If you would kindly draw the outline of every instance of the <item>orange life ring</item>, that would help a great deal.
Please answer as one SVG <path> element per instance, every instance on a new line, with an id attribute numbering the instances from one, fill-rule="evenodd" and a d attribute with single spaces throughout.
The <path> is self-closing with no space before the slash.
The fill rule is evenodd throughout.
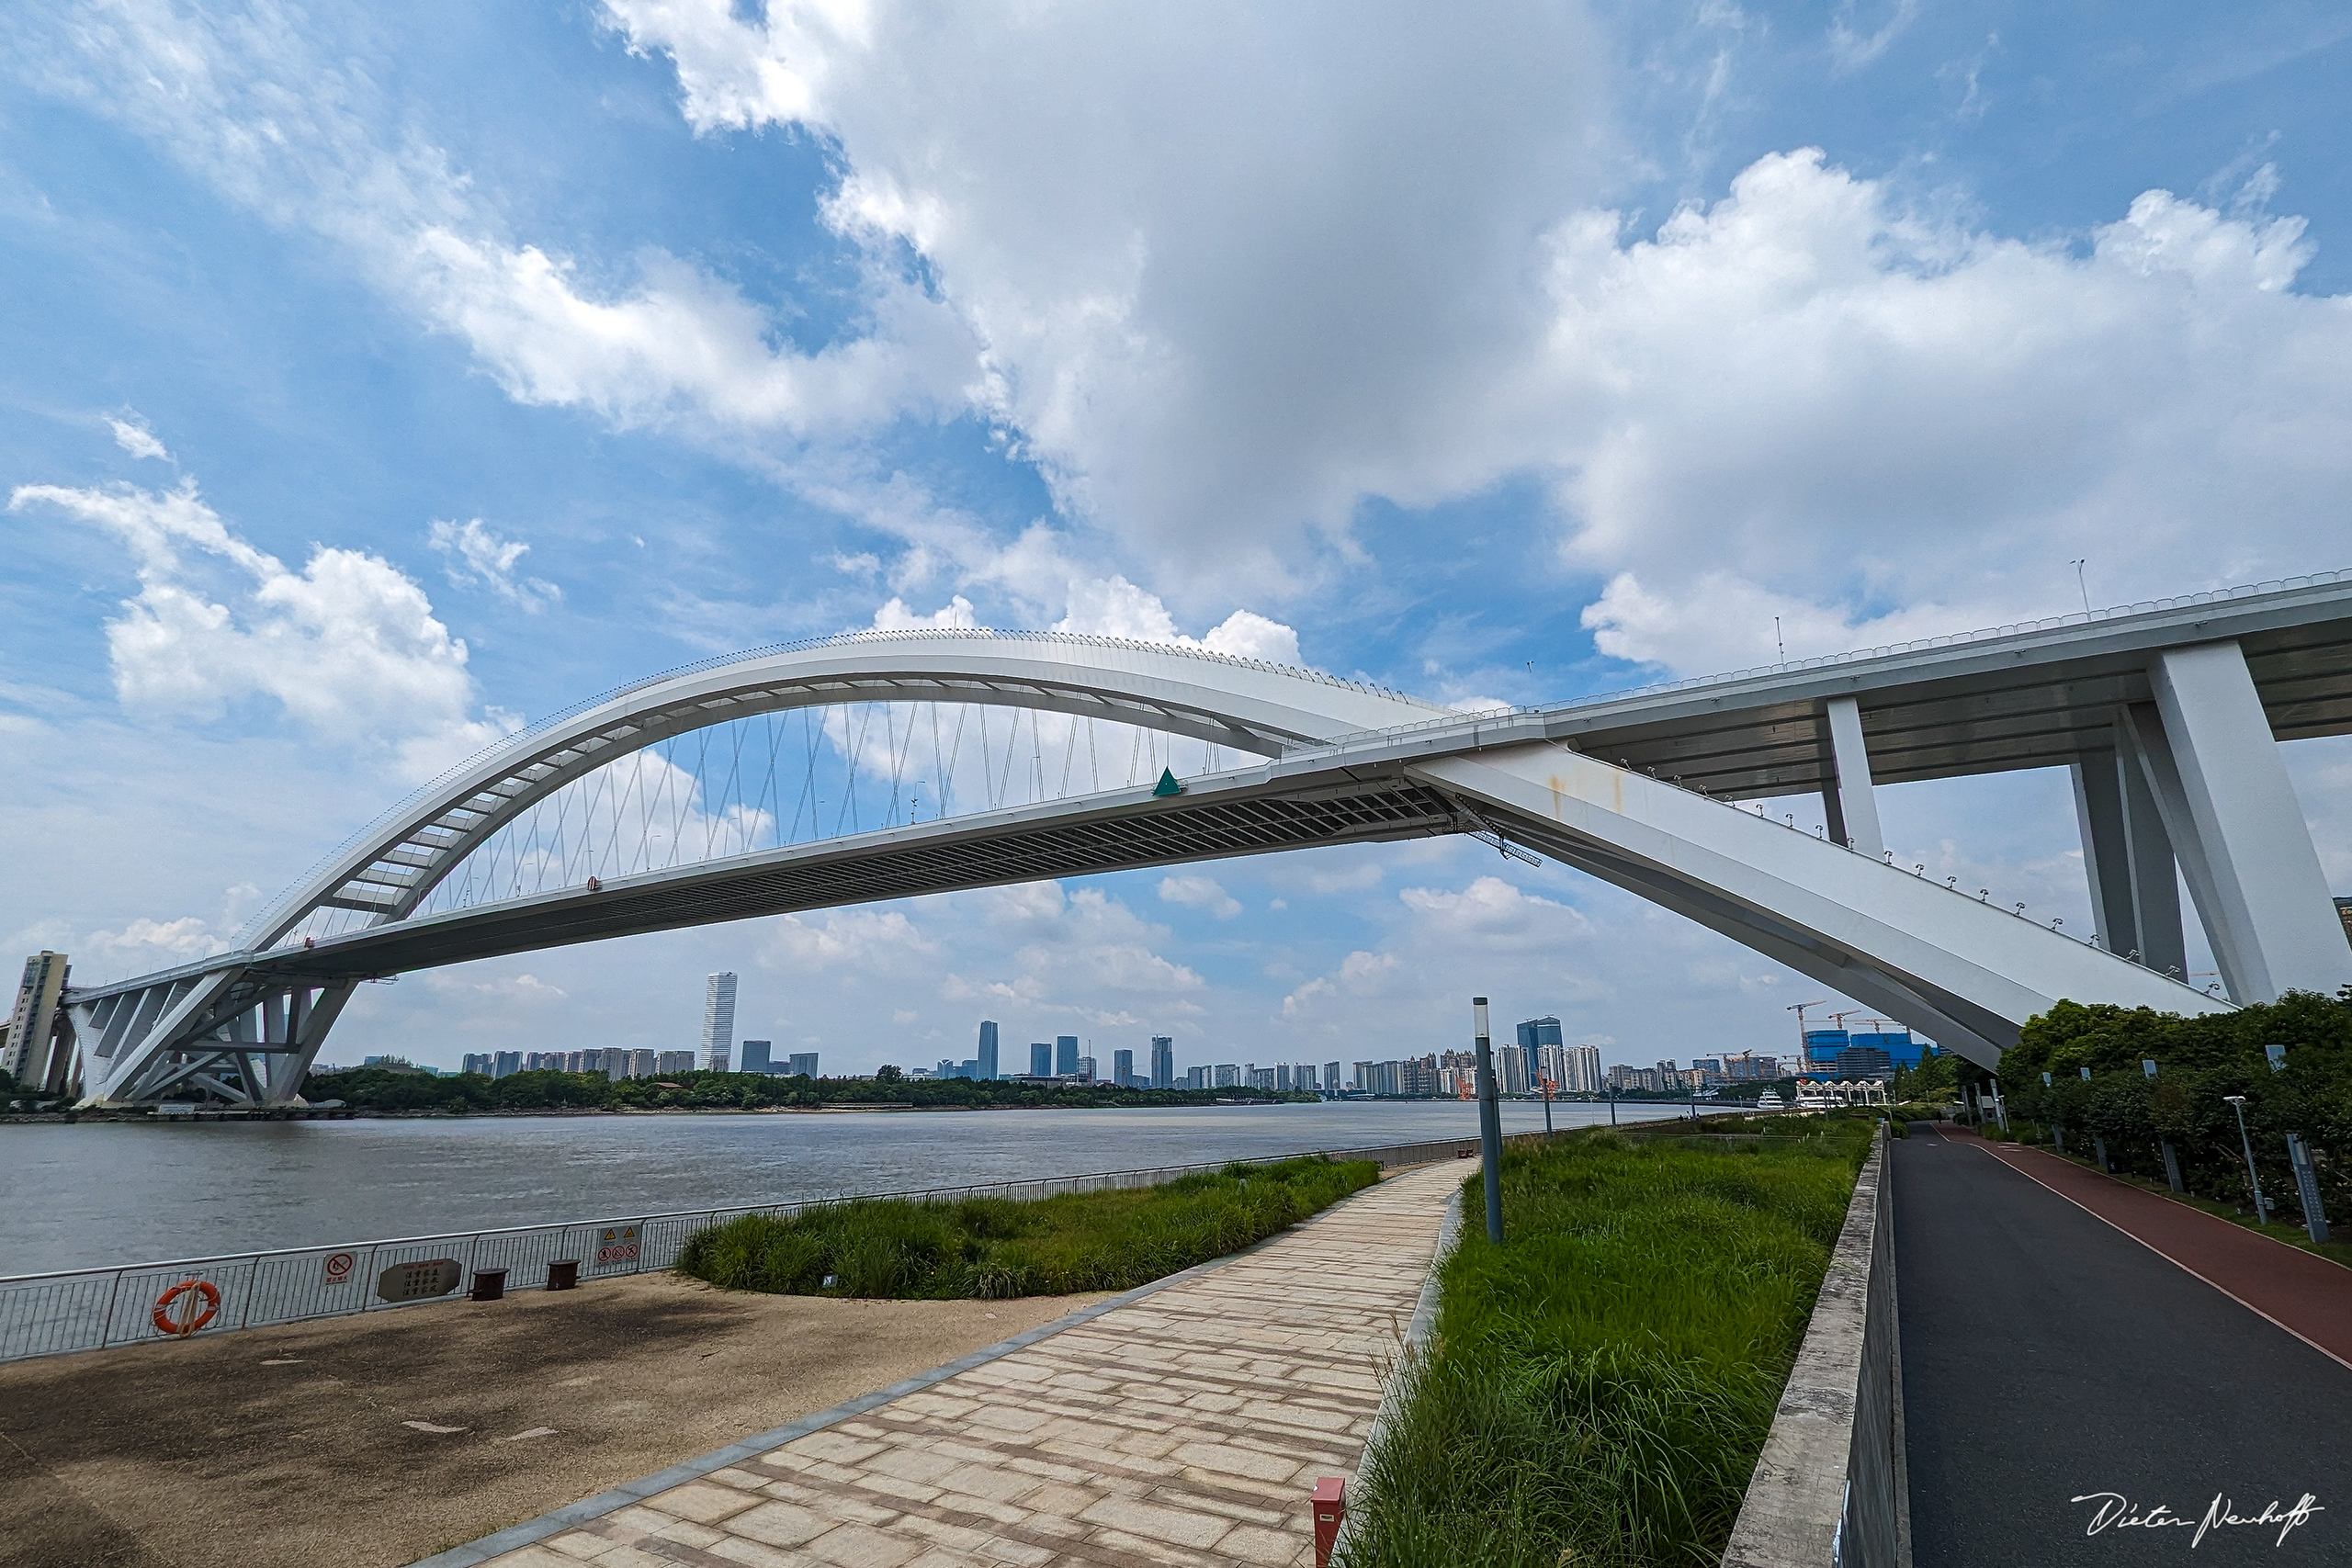
<path id="1" fill-rule="evenodd" d="M 160 1295 L 152 1313 L 153 1323 L 159 1333 L 184 1338 L 196 1333 L 210 1322 L 217 1314 L 220 1300 L 220 1291 L 208 1280 L 191 1279 L 172 1286 Z M 179 1298 L 191 1292 L 202 1301 L 201 1310 L 189 1315 L 184 1320 L 175 1320 L 169 1310 Z"/>

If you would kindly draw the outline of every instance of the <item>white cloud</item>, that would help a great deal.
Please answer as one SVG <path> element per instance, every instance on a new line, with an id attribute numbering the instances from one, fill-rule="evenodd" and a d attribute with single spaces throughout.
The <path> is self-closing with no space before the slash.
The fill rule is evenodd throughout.
<path id="1" fill-rule="evenodd" d="M 450 636 L 417 584 L 379 556 L 321 546 L 299 573 L 237 536 L 201 498 L 190 479 L 170 491 L 157 492 L 121 484 L 96 490 L 28 484 L 11 492 L 10 510 L 50 504 L 120 539 L 134 556 L 141 590 L 106 627 L 116 691 L 125 706 L 202 722 L 249 698 L 267 699 L 315 733 L 341 744 L 389 744 L 407 775 L 424 778 L 497 739 L 514 726 L 495 712 L 477 717 L 465 644 Z M 201 580 L 224 579 L 220 599 Z"/>
<path id="2" fill-rule="evenodd" d="M 2340 546 L 2315 519 L 2339 512 L 2352 475 L 2352 310 L 2289 288 L 2307 255 L 2300 220 L 2227 217 L 2158 191 L 2142 196 L 2082 254 L 1919 222 L 1900 211 L 1885 186 L 1845 175 L 1811 152 L 1758 160 L 1713 208 L 1679 212 L 1653 239 L 1623 245 L 1614 216 L 1589 215 L 1556 231 L 1552 272 L 1554 394 L 1577 414 L 1559 490 L 1571 518 L 1570 559 L 1612 579 L 1587 618 L 1610 650 L 1689 671 L 1772 662 L 1777 614 L 1791 658 L 2064 612 L 2074 596 L 2069 558 L 2088 557 L 2093 601 L 2102 604 L 2335 564 Z"/>
<path id="3" fill-rule="evenodd" d="M 613 0 L 606 9 L 635 48 L 675 62 L 687 120 L 705 133 L 796 123 L 838 141 L 847 167 L 828 217 L 844 235 L 919 252 L 980 349 L 976 397 L 1042 467 L 1067 513 L 1096 521 L 1172 576 L 1233 586 L 1282 581 L 1308 535 L 1340 528 L 1363 494 L 1423 502 L 1482 481 L 1458 460 L 1493 378 L 1510 378 L 1527 328 L 1529 239 L 1595 186 L 1604 49 L 1576 6 L 1441 13 L 1407 6 L 1215 6 L 1179 13 L 1074 4 L 1005 16 L 894 5 L 771 4 L 752 20 L 724 0 Z"/>
<path id="4" fill-rule="evenodd" d="M 1215 879 L 1198 874 L 1173 874 L 1162 878 L 1157 890 L 1162 902 L 1204 910 L 1221 919 L 1230 919 L 1241 913 L 1243 907 Z"/>
<path id="5" fill-rule="evenodd" d="M 737 436 L 767 434 L 790 442 L 866 428 L 911 410 L 960 411 L 974 374 L 974 346 L 963 323 L 877 257 L 866 279 L 864 330 L 809 353 L 777 344 L 780 323 L 726 282 L 659 250 L 645 250 L 620 277 L 590 282 L 573 259 L 504 235 L 504 222 L 439 149 L 418 136 L 366 67 L 340 59 L 341 42 L 313 44 L 299 13 L 271 7 L 243 15 L 174 14 L 159 6 L 94 5 L 65 17 L 34 18 L 16 39 L 24 73 L 44 90 L 71 96 L 153 140 L 197 175 L 277 225 L 310 230 L 340 246 L 376 286 L 461 342 L 517 401 L 582 407 L 617 425 L 675 424 Z"/>
<path id="6" fill-rule="evenodd" d="M 608 0 L 632 46 L 675 62 L 686 118 L 705 133 L 790 122 L 837 139 L 845 165 L 832 221 L 918 251 L 983 349 L 982 400 L 1047 474 L 1068 515 L 1099 526 L 1183 597 L 1291 581 L 1370 496 L 1416 507 L 1532 474 L 1557 494 L 1569 565 L 1611 583 L 1592 624 L 1610 650 L 1684 671 L 1771 662 L 1775 613 L 1792 657 L 2060 612 L 2073 589 L 2065 560 L 2088 557 L 2093 596 L 2107 603 L 2339 563 L 2331 529 L 2352 479 L 2352 311 L 2292 289 L 2307 254 L 2300 220 L 2221 211 L 2155 190 L 2086 236 L 2030 243 L 1913 214 L 1887 183 L 1851 177 L 1810 150 L 1758 158 L 1717 202 L 1679 210 L 1647 238 L 1596 201 L 1611 156 L 1589 30 L 1574 10 L 1510 18 L 1186 15 L 1182 22 L 1073 4 L 1003 19 L 876 1 L 850 9 L 778 2 L 753 21 L 722 0 Z M 1877 60 L 1916 16 L 1911 0 L 1836 13 L 1830 51 L 1848 69 Z M 1152 608 L 1124 577 L 1070 595 L 1069 623 L 1148 627 Z"/>
<path id="7" fill-rule="evenodd" d="M 1068 893 L 1056 882 L 1043 882 L 991 890 L 974 896 L 974 916 L 992 944 L 1004 946 L 995 975 L 951 974 L 942 990 L 943 997 L 1014 1004 L 1046 1013 L 1079 1017 L 1105 1027 L 1148 1018 L 1170 1021 L 1195 1016 L 1202 1010 L 1193 997 L 1207 985 L 1199 974 L 1157 951 L 1171 935 L 1166 928 L 1150 924 L 1097 886 Z"/>
<path id="8" fill-rule="evenodd" d="M 1859 31 L 1856 23 L 1857 0 L 1839 0 L 1826 36 L 1835 66 L 1840 73 L 1855 72 L 1875 62 L 1917 17 L 1919 0 L 1894 0 L 1875 28 Z"/>
<path id="9" fill-rule="evenodd" d="M 776 921 L 760 953 L 760 962 L 766 967 L 832 976 L 853 975 L 866 980 L 877 972 L 899 972 L 913 959 L 929 959 L 939 948 L 899 910 L 850 909 L 807 917 L 788 914 Z"/>
<path id="10" fill-rule="evenodd" d="M 913 610 L 899 597 L 894 595 L 875 612 L 871 628 L 877 631 L 897 631 L 936 628 L 971 628 L 978 625 L 972 602 L 957 593 L 943 608 L 926 615 Z"/>
<path id="11" fill-rule="evenodd" d="M 136 458 L 172 461 L 171 456 L 143 418 L 133 412 L 127 419 L 108 418 L 107 422 L 119 447 Z"/>
<path id="12" fill-rule="evenodd" d="M 1067 612 L 1053 630 L 1198 648 L 1237 658 L 1250 659 L 1296 667 L 1304 664 L 1295 628 L 1247 610 L 1236 610 L 1203 637 L 1197 639 L 1178 630 L 1174 617 L 1160 597 L 1116 575 L 1106 578 L 1071 581 L 1068 585 Z"/>
<path id="13" fill-rule="evenodd" d="M 569 994 L 564 987 L 548 983 L 529 973 L 484 976 L 472 969 L 426 971 L 421 977 L 426 987 L 440 994 L 520 1003 L 532 1007 L 547 1007 L 565 1001 Z"/>
<path id="14" fill-rule="evenodd" d="M 1557 495 L 1570 565 L 1611 584 L 1593 626 L 1613 651 L 1685 671 L 1770 661 L 1772 613 L 1797 658 L 1891 636 L 1997 623 L 2064 606 L 2070 558 L 2089 558 L 2094 596 L 2111 602 L 2335 562 L 2331 528 L 2352 475 L 2352 313 L 2292 288 L 2308 253 L 2300 223 L 2149 192 L 2081 244 L 2026 242 L 1912 215 L 1887 184 L 1848 176 L 1811 150 L 1758 159 L 1713 205 L 1680 210 L 1646 239 L 1602 204 L 1615 170 L 1600 38 L 1576 6 L 1442 16 L 1420 7 L 1159 12 L 1074 4 L 1003 16 L 897 4 L 611 0 L 606 13 L 635 50 L 673 62 L 687 120 L 707 134 L 790 124 L 839 148 L 841 181 L 822 211 L 866 267 L 857 324 L 822 349 L 782 345 L 777 320 L 718 278 L 659 252 L 614 270 L 518 239 L 435 146 L 406 133 L 367 73 L 323 59 L 285 11 L 226 19 L 95 8 L 27 34 L 31 74 L 153 138 L 241 202 L 344 244 L 386 291 L 465 342 L 513 396 L 729 442 L 906 541 L 891 586 L 906 604 L 931 574 L 999 585 L 1040 624 L 1174 637 L 1164 592 L 1183 609 L 1284 590 L 1351 555 L 1350 522 L 1367 497 L 1419 507 L 1534 475 Z M 1010 542 L 897 479 L 813 475 L 807 449 L 877 425 L 978 411 L 1047 477 L 1071 533 L 1039 525 Z M 1917 8 L 1837 11 L 1831 52 L 1853 65 L 1879 57 Z M 1287 627 L 1245 613 L 1201 640 L 1251 658 L 1295 658 Z"/>
<path id="15" fill-rule="evenodd" d="M 428 544 L 445 558 L 445 573 L 456 586 L 482 586 L 527 613 L 535 613 L 561 599 L 559 587 L 537 577 L 517 579 L 514 570 L 530 547 L 522 541 L 501 538 L 478 517 L 460 523 L 435 519 L 429 525 Z"/>

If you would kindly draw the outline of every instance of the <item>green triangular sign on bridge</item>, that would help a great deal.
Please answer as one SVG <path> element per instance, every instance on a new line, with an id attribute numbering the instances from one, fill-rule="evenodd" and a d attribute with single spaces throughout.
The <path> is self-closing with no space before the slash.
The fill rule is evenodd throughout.
<path id="1" fill-rule="evenodd" d="M 1173 796 L 1183 793 L 1183 785 L 1177 779 L 1170 769 L 1165 769 L 1152 793 L 1157 797 Z"/>

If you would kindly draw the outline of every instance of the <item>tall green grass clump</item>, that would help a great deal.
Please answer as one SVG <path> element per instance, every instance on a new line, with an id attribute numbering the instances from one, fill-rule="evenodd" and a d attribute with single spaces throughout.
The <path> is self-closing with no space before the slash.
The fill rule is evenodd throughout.
<path id="1" fill-rule="evenodd" d="M 1283 1229 L 1379 1179 L 1376 1163 L 1300 1158 L 1265 1165 L 1236 1164 L 1148 1189 L 1061 1195 L 1029 1201 L 977 1198 L 933 1201 L 872 1200 L 823 1205 L 789 1216 L 748 1215 L 697 1232 L 683 1247 L 676 1269 L 724 1288 L 780 1293 L 905 1299 L 993 1299 L 1127 1289 L 1239 1249 Z"/>
<path id="2" fill-rule="evenodd" d="M 1504 1246 L 1485 1240 L 1479 1180 L 1465 1184 L 1464 1239 L 1442 1270 L 1437 1329 L 1424 1353 L 1401 1370 L 1400 1399 L 1377 1451 L 1368 1457 L 1345 1568 L 1713 1568 L 1723 1553 L 1840 1228 L 1871 1129 L 1860 1122 L 1829 1124 L 1802 1142 L 1726 1149 L 1586 1134 L 1503 1156 Z"/>

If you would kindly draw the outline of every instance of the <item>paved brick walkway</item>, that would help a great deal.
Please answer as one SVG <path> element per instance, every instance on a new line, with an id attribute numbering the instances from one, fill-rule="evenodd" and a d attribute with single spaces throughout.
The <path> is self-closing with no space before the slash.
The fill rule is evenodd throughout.
<path id="1" fill-rule="evenodd" d="M 1134 1564 L 1290 1564 L 1312 1562 L 1307 1495 L 1317 1476 L 1352 1474 L 1377 1408 L 1382 1369 L 1394 1356 L 1425 1280 L 1447 1199 L 1467 1168 L 1452 1164 L 1400 1173 L 1258 1250 L 949 1379 L 548 1540 L 491 1559 L 497 1568 L 650 1568 L 675 1562 L 718 1568 L 948 1568 L 952 1565 Z"/>

